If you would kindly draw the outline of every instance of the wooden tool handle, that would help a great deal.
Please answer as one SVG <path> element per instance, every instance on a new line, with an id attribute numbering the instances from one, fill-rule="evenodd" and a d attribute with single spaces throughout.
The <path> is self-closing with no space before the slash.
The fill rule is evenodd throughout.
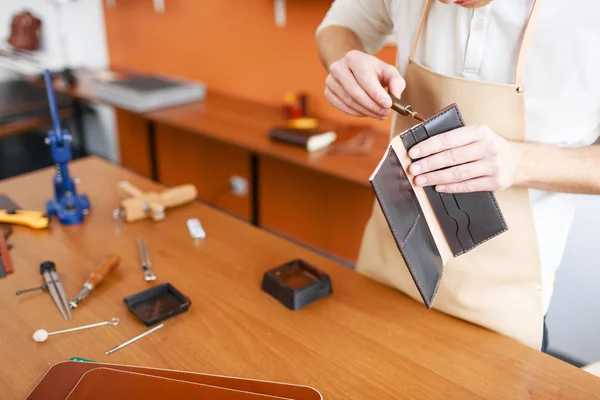
<path id="1" fill-rule="evenodd" d="M 147 210 L 148 204 L 141 199 L 137 198 L 131 198 L 121 201 L 121 207 L 124 212 L 125 216 L 125 220 L 128 222 L 132 222 L 144 219 L 147 215 Z"/>
<path id="2" fill-rule="evenodd" d="M 195 186 L 191 184 L 183 185 L 168 189 L 160 193 L 160 203 L 166 208 L 178 206 L 187 203 L 196 199 L 197 197 L 197 190 Z"/>
<path id="3" fill-rule="evenodd" d="M 114 253 L 106 257 L 100 265 L 91 275 L 87 283 L 91 284 L 94 288 L 95 287 L 100 284 L 105 277 L 119 266 L 120 262 L 120 256 Z"/>
<path id="4" fill-rule="evenodd" d="M 126 181 L 120 181 L 117 186 L 117 190 L 118 196 L 122 199 L 133 197 L 133 198 L 137 197 L 141 198 L 144 197 L 144 193 L 133 185 Z"/>

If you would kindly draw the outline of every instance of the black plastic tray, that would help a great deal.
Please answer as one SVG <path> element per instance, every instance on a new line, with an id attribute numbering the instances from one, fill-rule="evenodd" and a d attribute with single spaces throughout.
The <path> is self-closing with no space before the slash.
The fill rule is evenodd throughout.
<path id="1" fill-rule="evenodd" d="M 327 274 L 311 265 L 301 259 L 296 259 L 264 273 L 262 285 L 262 290 L 272 296 L 289 309 L 294 310 L 300 309 L 320 299 L 328 296 L 332 294 L 332 286 L 330 278 Z"/>
<path id="2" fill-rule="evenodd" d="M 124 301 L 131 312 L 147 326 L 151 326 L 188 310 L 192 302 L 169 283 L 165 283 L 125 298 Z"/>

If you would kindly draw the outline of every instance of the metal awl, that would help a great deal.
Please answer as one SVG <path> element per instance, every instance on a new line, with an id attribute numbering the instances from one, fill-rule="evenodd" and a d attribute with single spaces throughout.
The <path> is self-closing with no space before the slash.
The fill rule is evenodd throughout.
<path id="1" fill-rule="evenodd" d="M 151 268 L 152 267 L 147 246 L 146 242 L 142 238 L 138 237 L 137 240 L 138 251 L 143 271 L 145 281 L 153 281 L 157 279 Z"/>
<path id="2" fill-rule="evenodd" d="M 118 267 L 120 263 L 120 256 L 116 254 L 111 254 L 105 258 L 96 270 L 92 272 L 88 280 L 84 283 L 82 288 L 76 297 L 70 302 L 69 307 L 72 308 L 76 308 L 80 304 L 82 300 L 88 296 L 90 292 L 96 288 L 104 279 L 104 278 Z"/>

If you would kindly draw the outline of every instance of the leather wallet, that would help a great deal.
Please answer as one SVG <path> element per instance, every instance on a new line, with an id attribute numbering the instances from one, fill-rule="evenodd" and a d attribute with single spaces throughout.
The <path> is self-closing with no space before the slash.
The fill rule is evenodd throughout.
<path id="1" fill-rule="evenodd" d="M 507 230 L 506 222 L 492 192 L 477 192 L 454 194 L 437 192 L 433 186 L 419 187 L 413 185 L 414 178 L 408 171 L 408 167 L 412 161 L 407 153 L 413 146 L 429 138 L 465 126 L 457 105 L 453 104 L 432 117 L 393 138 L 385 154 L 370 179 L 371 184 L 393 237 L 426 306 L 431 308 L 440 285 L 445 264 L 450 260 L 467 252 Z"/>
<path id="2" fill-rule="evenodd" d="M 239 392 L 252 393 L 256 395 L 270 396 L 269 398 L 279 398 L 301 400 L 322 400 L 322 395 L 316 390 L 308 386 L 256 380 L 172 370 L 90 362 L 65 361 L 51 366 L 46 373 L 28 396 L 26 400 L 64 400 L 72 393 L 77 394 L 84 390 L 90 390 L 86 382 L 86 388 L 81 387 L 74 392 L 77 385 L 83 382 L 83 378 L 86 373 L 99 369 L 109 369 L 113 371 L 118 371 L 145 375 L 144 380 L 155 377 L 212 387 L 216 387 Z M 91 386 L 95 385 L 97 374 L 94 374 L 91 379 L 86 378 Z M 195 398 L 214 398 L 210 396 L 199 396 Z M 145 398 L 136 395 L 129 398 Z M 169 385 L 173 382 L 162 382 Z M 201 389 L 191 388 L 192 391 Z M 115 399 L 109 396 L 104 398 Z M 154 385 L 161 382 L 153 382 Z"/>

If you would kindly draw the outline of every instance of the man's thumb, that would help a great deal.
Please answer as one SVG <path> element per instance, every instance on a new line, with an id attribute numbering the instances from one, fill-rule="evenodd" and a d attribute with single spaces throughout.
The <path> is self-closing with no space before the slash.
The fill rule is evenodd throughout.
<path id="1" fill-rule="evenodd" d="M 402 93 L 406 86 L 405 80 L 402 77 L 400 73 L 396 68 L 389 64 L 382 72 L 382 84 L 388 87 L 388 92 L 396 97 L 400 98 Z"/>

